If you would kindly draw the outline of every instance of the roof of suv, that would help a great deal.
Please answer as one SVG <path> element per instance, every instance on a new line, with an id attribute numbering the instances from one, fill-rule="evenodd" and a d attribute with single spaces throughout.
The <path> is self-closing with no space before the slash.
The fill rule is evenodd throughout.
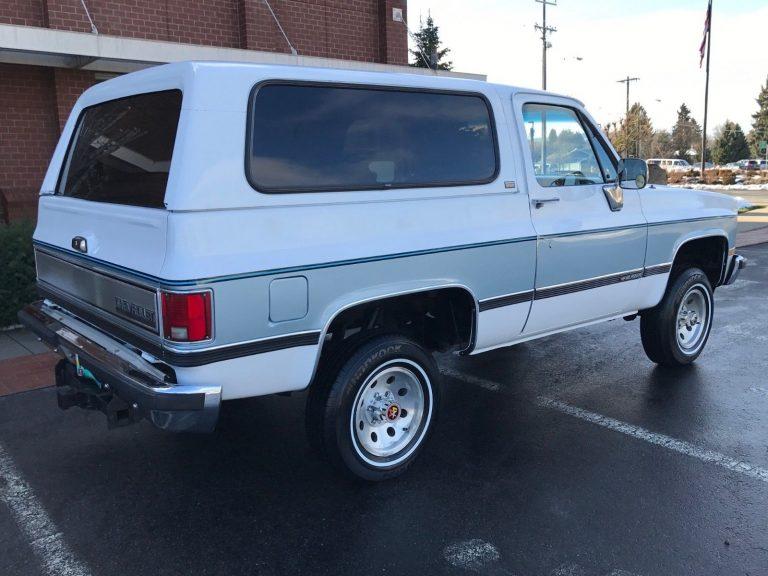
<path id="1" fill-rule="evenodd" d="M 218 104 L 222 104 L 230 90 L 245 85 L 251 87 L 260 81 L 277 79 L 307 81 L 368 84 L 451 90 L 487 92 L 491 89 L 511 93 L 544 94 L 576 100 L 572 97 L 539 90 L 486 82 L 479 80 L 434 75 L 350 70 L 335 68 L 206 61 L 190 61 L 162 65 L 135 72 L 100 83 L 90 88 L 84 93 L 82 102 L 83 106 L 142 92 L 165 89 L 171 84 L 182 89 L 194 83 L 196 91 L 206 85 L 211 86 L 216 95 Z M 191 103 L 186 101 L 184 106 L 189 107 Z M 241 97 L 242 91 L 237 90 Z"/>

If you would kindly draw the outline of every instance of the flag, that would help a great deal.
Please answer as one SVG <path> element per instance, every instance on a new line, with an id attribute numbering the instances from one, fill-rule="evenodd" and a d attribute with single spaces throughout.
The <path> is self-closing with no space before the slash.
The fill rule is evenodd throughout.
<path id="1" fill-rule="evenodd" d="M 708 35 L 710 31 L 712 10 L 712 0 L 709 0 L 708 7 L 705 20 L 704 31 L 702 41 L 699 49 L 700 55 L 700 69 L 702 66 L 703 60 L 705 55 L 705 51 L 708 39 Z"/>

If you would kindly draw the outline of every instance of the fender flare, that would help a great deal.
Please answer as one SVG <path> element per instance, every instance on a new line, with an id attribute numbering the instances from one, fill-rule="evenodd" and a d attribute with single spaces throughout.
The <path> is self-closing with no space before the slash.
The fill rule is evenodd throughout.
<path id="1" fill-rule="evenodd" d="M 463 284 L 455 283 L 447 283 L 426 286 L 391 292 L 386 292 L 376 295 L 351 301 L 337 308 L 328 317 L 320 334 L 315 361 L 308 385 L 310 387 L 317 373 L 327 333 L 334 320 L 346 311 L 358 306 L 382 300 L 426 292 L 453 289 L 458 289 L 467 293 L 472 300 L 473 313 L 469 343 L 468 347 L 460 353 L 465 354 L 472 350 L 475 342 L 479 315 L 479 303 L 477 297 L 469 287 Z"/>
<path id="2" fill-rule="evenodd" d="M 684 246 L 694 241 L 709 238 L 723 238 L 726 248 L 722 256 L 719 279 L 717 285 L 720 285 L 726 270 L 728 253 L 730 248 L 730 244 L 728 235 L 723 229 L 717 228 L 714 228 L 703 231 L 697 231 L 681 236 L 675 243 L 673 256 L 670 262 L 673 267 L 678 255 L 680 249 Z M 668 277 L 667 284 L 670 282 Z"/>

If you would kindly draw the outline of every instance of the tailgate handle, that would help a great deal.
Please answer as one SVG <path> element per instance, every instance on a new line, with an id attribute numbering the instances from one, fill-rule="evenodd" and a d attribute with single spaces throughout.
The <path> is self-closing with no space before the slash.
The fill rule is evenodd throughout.
<path id="1" fill-rule="evenodd" d="M 78 251 L 82 253 L 88 253 L 88 247 L 86 238 L 80 236 L 76 236 L 72 238 L 71 245 L 73 249 Z"/>

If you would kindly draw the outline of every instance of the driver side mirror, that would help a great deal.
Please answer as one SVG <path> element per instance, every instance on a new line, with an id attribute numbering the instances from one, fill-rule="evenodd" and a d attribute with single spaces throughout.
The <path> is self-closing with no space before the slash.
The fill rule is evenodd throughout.
<path id="1" fill-rule="evenodd" d="M 603 191 L 611 211 L 619 211 L 623 208 L 624 202 L 624 197 L 623 190 L 635 190 L 644 188 L 648 180 L 648 168 L 646 162 L 640 159 L 634 158 L 627 158 L 619 161 L 618 168 L 618 182 L 604 186 Z"/>
<path id="2" fill-rule="evenodd" d="M 648 168 L 645 161 L 637 158 L 627 158 L 620 160 L 618 168 L 619 184 L 621 188 L 628 189 L 641 189 L 645 187 L 648 181 Z"/>

